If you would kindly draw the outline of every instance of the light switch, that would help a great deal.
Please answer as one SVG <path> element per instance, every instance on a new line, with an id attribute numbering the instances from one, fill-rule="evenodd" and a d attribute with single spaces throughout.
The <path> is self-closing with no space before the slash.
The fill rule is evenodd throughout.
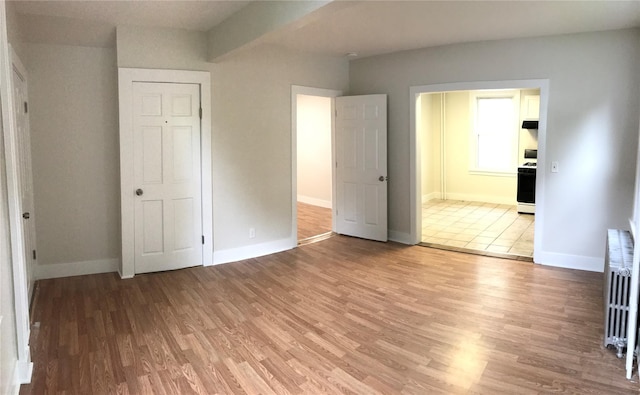
<path id="1" fill-rule="evenodd" d="M 558 161 L 552 161 L 551 164 L 551 172 L 554 173 L 558 173 L 559 171 L 559 165 Z"/>

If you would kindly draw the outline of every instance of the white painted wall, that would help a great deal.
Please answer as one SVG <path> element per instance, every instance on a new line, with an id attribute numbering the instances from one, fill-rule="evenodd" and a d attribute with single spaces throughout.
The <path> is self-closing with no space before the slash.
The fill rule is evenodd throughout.
<path id="1" fill-rule="evenodd" d="M 355 60 L 350 63 L 350 86 L 352 94 L 385 93 L 389 95 L 389 187 L 389 225 L 391 231 L 408 234 L 411 227 L 409 161 L 409 87 L 413 86 L 451 82 L 508 80 L 513 79 L 550 79 L 550 85 L 546 148 L 546 161 L 559 161 L 560 173 L 550 173 L 550 169 L 537 169 L 545 174 L 545 214 L 540 257 L 544 263 L 602 270 L 606 228 L 627 228 L 632 207 L 638 124 L 637 110 L 640 96 L 640 34 L 638 29 L 616 31 L 451 45 Z"/>
<path id="2" fill-rule="evenodd" d="M 175 29 L 155 29 L 131 26 L 118 26 L 116 31 L 117 67 L 186 70 L 209 71 L 212 65 L 206 62 L 207 42 L 207 33 Z"/>
<path id="3" fill-rule="evenodd" d="M 24 62 L 29 74 L 30 117 L 35 200 L 35 208 L 38 218 L 36 229 L 38 244 L 38 261 L 37 276 L 48 277 L 78 273 L 73 266 L 84 272 L 114 270 L 120 255 L 117 90 L 117 77 L 115 49 L 103 48 L 26 44 Z M 51 264 L 64 264 L 64 270 L 60 267 L 53 269 Z"/>
<path id="4" fill-rule="evenodd" d="M 218 64 L 214 70 L 213 98 L 213 109 L 214 213 L 214 234 L 216 249 L 238 251 L 248 245 L 288 240 L 289 246 L 296 244 L 297 240 L 292 240 L 291 161 L 291 85 L 298 85 L 346 91 L 348 80 L 348 64 L 346 59 L 311 55 L 287 51 L 274 47 L 260 47 Z M 249 227 L 256 227 L 256 238 L 251 241 L 248 237 Z"/>
<path id="5" fill-rule="evenodd" d="M 331 135 L 332 129 L 331 98 L 325 97 L 302 95 L 297 95 L 297 199 L 301 202 L 328 208 L 332 208 L 332 170 Z"/>

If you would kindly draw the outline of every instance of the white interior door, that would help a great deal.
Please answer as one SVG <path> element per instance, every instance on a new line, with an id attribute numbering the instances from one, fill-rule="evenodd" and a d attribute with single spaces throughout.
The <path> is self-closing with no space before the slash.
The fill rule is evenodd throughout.
<path id="1" fill-rule="evenodd" d="M 24 252 L 26 263 L 26 272 L 28 288 L 28 294 L 31 298 L 34 279 L 33 272 L 33 268 L 36 258 L 36 245 L 34 199 L 32 173 L 30 141 L 30 132 L 28 112 L 28 101 L 26 71 L 20 62 L 14 54 L 12 58 L 13 74 L 14 104 L 14 109 L 16 117 L 19 170 L 19 178 L 20 198 L 23 221 L 22 232 L 23 232 Z"/>
<path id="2" fill-rule="evenodd" d="M 380 241 L 387 241 L 387 99 L 385 94 L 342 97 L 336 98 L 336 120 L 335 125 L 336 155 L 336 233 Z"/>
<path id="3" fill-rule="evenodd" d="M 200 145 L 200 93 L 198 84 L 152 83 L 134 83 L 133 91 L 134 155 L 134 179 L 135 183 L 134 226 L 135 273 L 141 273 L 178 269 L 202 264 L 202 227 Z"/>

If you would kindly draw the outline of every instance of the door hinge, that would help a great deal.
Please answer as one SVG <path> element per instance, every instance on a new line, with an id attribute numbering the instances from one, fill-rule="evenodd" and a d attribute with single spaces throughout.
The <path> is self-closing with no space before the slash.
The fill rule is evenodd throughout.
<path id="1" fill-rule="evenodd" d="M 204 246 L 205 242 L 205 237 L 206 236 L 202 235 L 202 243 Z"/>
<path id="2" fill-rule="evenodd" d="M 28 103 L 26 102 L 24 102 L 24 113 L 28 113 Z"/>
<path id="3" fill-rule="evenodd" d="M 36 260 L 36 250 L 32 250 L 33 261 L 34 260 Z"/>
<path id="4" fill-rule="evenodd" d="M 202 109 L 203 108 L 199 108 L 199 118 L 202 119 L 202 113 L 203 115 Z"/>

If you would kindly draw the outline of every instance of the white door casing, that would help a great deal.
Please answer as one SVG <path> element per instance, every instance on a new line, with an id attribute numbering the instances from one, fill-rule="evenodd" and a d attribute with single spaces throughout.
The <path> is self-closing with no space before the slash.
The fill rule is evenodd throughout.
<path id="1" fill-rule="evenodd" d="M 376 95 L 350 96 L 336 98 L 335 140 L 336 156 L 336 233 L 380 241 L 387 241 L 387 112 L 387 96 L 383 94 Z"/>
<path id="2" fill-rule="evenodd" d="M 26 383 L 30 381 L 33 365 L 30 358 L 29 336 L 30 338 L 28 284 L 22 227 L 19 168 L 20 164 L 20 156 L 18 147 L 13 88 L 12 58 L 17 59 L 13 50 L 8 43 L 6 25 L 6 16 L 4 3 L 0 3 L 0 101 L 4 157 L 6 175 L 8 219 L 9 223 L 11 252 L 11 264 L 13 287 L 13 304 L 14 308 L 17 352 L 17 360 L 13 377 L 16 384 Z"/>
<path id="3" fill-rule="evenodd" d="M 291 89 L 292 121 L 291 130 L 292 130 L 291 139 L 292 144 L 291 148 L 292 156 L 292 178 L 291 182 L 292 186 L 292 226 L 292 235 L 290 239 L 290 244 L 291 248 L 295 248 L 298 244 L 298 236 L 297 232 L 298 228 L 297 213 L 298 178 L 297 169 L 297 133 L 297 119 L 298 115 L 297 100 L 298 95 L 302 95 L 326 97 L 332 98 L 331 121 L 332 121 L 331 130 L 331 155 L 332 153 L 331 163 L 335 163 L 335 118 L 333 115 L 335 112 L 335 98 L 342 95 L 342 91 L 329 89 L 317 88 L 293 85 Z M 336 190 L 335 186 L 336 182 L 336 174 L 332 171 L 332 202 L 336 203 Z M 335 210 L 332 210 L 332 231 L 336 231 L 336 225 Z"/>
<path id="4" fill-rule="evenodd" d="M 460 82 L 415 86 L 409 87 L 410 113 L 410 169 L 410 202 L 411 224 L 410 233 L 401 238 L 393 239 L 408 244 L 417 244 L 421 242 L 422 226 L 422 209 L 421 198 L 422 194 L 421 155 L 421 138 L 416 125 L 416 105 L 419 95 L 425 93 L 437 93 L 453 91 L 487 90 L 494 89 L 540 89 L 539 114 L 538 145 L 538 154 L 537 163 L 539 169 L 544 169 L 546 165 L 546 123 L 548 107 L 549 89 L 549 79 L 536 79 L 532 80 L 513 80 L 491 81 Z M 536 210 L 534 248 L 534 262 L 539 263 L 545 261 L 558 260 L 542 252 L 542 232 L 544 228 L 544 213 L 545 179 L 544 172 L 538 171 L 536 181 Z M 565 267 L 572 267 L 568 259 Z"/>
<path id="5" fill-rule="evenodd" d="M 136 189 L 135 206 L 135 273 L 141 273 L 177 269 L 202 264 L 202 242 L 200 152 L 199 86 L 195 84 L 156 83 L 136 82 L 134 86 L 134 177 Z"/>
<path id="6" fill-rule="evenodd" d="M 200 135 L 201 206 L 202 233 L 200 235 L 205 237 L 202 246 L 202 260 L 200 264 L 209 265 L 213 263 L 212 169 L 211 162 L 211 84 L 209 72 L 195 71 L 125 68 L 119 68 L 118 73 L 120 143 L 121 213 L 122 245 L 121 265 L 119 273 L 122 278 L 131 278 L 136 274 L 135 259 L 135 223 L 136 183 L 134 177 L 135 152 L 134 147 L 134 116 L 133 112 L 134 94 L 134 86 L 135 82 L 190 84 L 199 85 L 201 106 Z"/>
<path id="7" fill-rule="evenodd" d="M 21 208 L 23 223 L 22 230 L 23 234 L 26 274 L 29 298 L 33 296 L 34 270 L 36 261 L 36 240 L 33 183 L 30 141 L 30 132 L 28 110 L 28 94 L 26 70 L 14 52 L 12 56 L 14 101 L 14 111 L 16 119 L 16 126 L 19 161 L 19 181 Z"/>

